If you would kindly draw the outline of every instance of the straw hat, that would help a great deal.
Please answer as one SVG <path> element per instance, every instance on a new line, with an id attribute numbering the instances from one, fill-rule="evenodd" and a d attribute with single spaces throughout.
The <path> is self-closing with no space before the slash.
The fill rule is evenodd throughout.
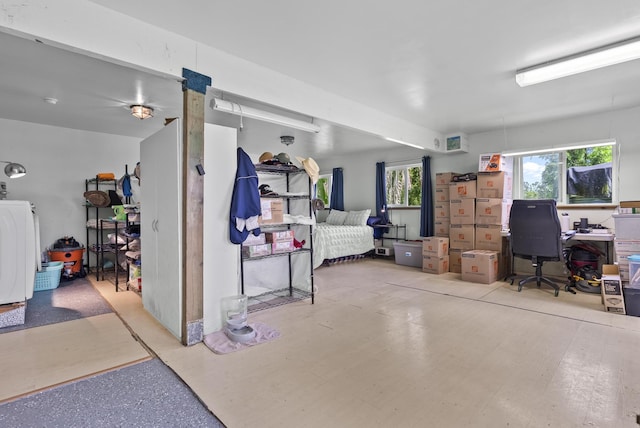
<path id="1" fill-rule="evenodd" d="M 264 152 L 259 158 L 259 163 L 263 163 L 267 161 L 271 161 L 274 157 L 272 153 L 270 152 Z"/>
<path id="2" fill-rule="evenodd" d="M 106 207 L 110 206 L 111 200 L 109 194 L 103 191 L 94 190 L 84 192 L 84 196 L 93 206 L 100 207 Z"/>
<path id="3" fill-rule="evenodd" d="M 301 157 L 296 156 L 296 158 L 302 165 L 314 184 L 318 181 L 320 169 L 317 163 L 310 157 L 305 159 Z"/>

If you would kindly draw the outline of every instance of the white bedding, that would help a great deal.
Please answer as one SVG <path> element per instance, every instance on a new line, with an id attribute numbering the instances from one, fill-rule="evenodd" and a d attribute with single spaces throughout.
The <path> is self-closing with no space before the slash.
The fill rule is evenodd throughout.
<path id="1" fill-rule="evenodd" d="M 358 226 L 332 225 L 324 223 L 317 223 L 313 232 L 313 253 L 314 269 L 320 266 L 325 259 L 330 259 L 352 255 L 362 254 L 374 249 L 373 230 L 370 226 Z"/>

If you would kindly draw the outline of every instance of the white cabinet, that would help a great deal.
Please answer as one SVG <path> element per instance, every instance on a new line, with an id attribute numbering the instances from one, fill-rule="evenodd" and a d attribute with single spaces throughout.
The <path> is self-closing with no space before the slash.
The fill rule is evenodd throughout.
<path id="1" fill-rule="evenodd" d="M 170 331 L 177 337 L 181 339 L 181 317 L 182 309 L 181 262 L 181 176 L 181 121 L 174 120 L 157 133 L 142 141 L 140 147 L 141 168 L 140 187 L 141 217 L 142 285 L 142 298 L 144 307 Z"/>

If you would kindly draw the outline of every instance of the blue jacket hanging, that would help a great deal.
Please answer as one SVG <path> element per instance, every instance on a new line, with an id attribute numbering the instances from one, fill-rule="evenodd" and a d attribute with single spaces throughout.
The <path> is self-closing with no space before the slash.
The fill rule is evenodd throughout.
<path id="1" fill-rule="evenodd" d="M 237 168 L 231 203 L 230 218 L 230 239 L 232 243 L 241 244 L 251 232 L 256 236 L 260 234 L 260 230 L 258 222 L 258 218 L 261 213 L 260 197 L 258 183 L 258 177 L 253 163 L 248 155 L 241 148 L 237 148 Z"/>

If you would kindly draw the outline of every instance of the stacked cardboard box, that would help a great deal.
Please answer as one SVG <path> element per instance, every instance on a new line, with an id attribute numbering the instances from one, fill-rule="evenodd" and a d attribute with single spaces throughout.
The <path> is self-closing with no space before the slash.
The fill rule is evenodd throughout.
<path id="1" fill-rule="evenodd" d="M 259 224 L 283 224 L 283 200 L 279 198 L 260 198 L 261 208 L 261 215 L 258 220 Z"/>
<path id="2" fill-rule="evenodd" d="M 500 275 L 510 268 L 511 257 L 508 251 L 507 239 L 503 237 L 501 232 L 508 229 L 509 216 L 512 203 L 513 189 L 513 159 L 499 154 L 480 155 L 476 208 L 476 234 L 475 249 L 497 251 Z"/>
<path id="3" fill-rule="evenodd" d="M 266 232 L 265 235 L 266 242 L 271 243 L 271 253 L 276 254 L 290 252 L 294 251 L 295 247 L 293 243 L 294 235 L 293 230 L 282 230 L 280 231 Z"/>
<path id="4" fill-rule="evenodd" d="M 422 268 L 423 272 L 438 274 L 449 272 L 449 238 L 443 237 L 428 237 L 423 239 L 422 254 L 423 261 Z"/>
<path id="5" fill-rule="evenodd" d="M 462 280 L 472 282 L 490 284 L 497 280 L 499 272 L 499 267 L 498 252 L 487 250 L 472 250 L 463 252 L 461 257 L 462 263 Z"/>
<path id="6" fill-rule="evenodd" d="M 241 249 L 243 258 L 247 258 L 258 257 L 272 254 L 271 253 L 271 243 L 267 243 L 265 234 L 261 233 L 256 236 L 250 233 L 243 243 Z"/>
<path id="7" fill-rule="evenodd" d="M 457 261 L 458 257 L 463 251 L 472 250 L 475 246 L 475 221 L 477 186 L 477 181 L 452 182 L 449 186 L 450 200 L 450 261 L 452 257 Z M 461 266 L 456 262 L 450 268 L 452 272 L 461 272 Z"/>
<path id="8" fill-rule="evenodd" d="M 434 223 L 435 229 L 435 236 L 442 237 L 449 237 L 450 216 L 449 201 L 449 185 L 453 176 L 458 175 L 460 173 L 452 172 L 443 172 L 441 173 L 436 173 L 436 180 L 434 208 L 435 219 Z"/>

